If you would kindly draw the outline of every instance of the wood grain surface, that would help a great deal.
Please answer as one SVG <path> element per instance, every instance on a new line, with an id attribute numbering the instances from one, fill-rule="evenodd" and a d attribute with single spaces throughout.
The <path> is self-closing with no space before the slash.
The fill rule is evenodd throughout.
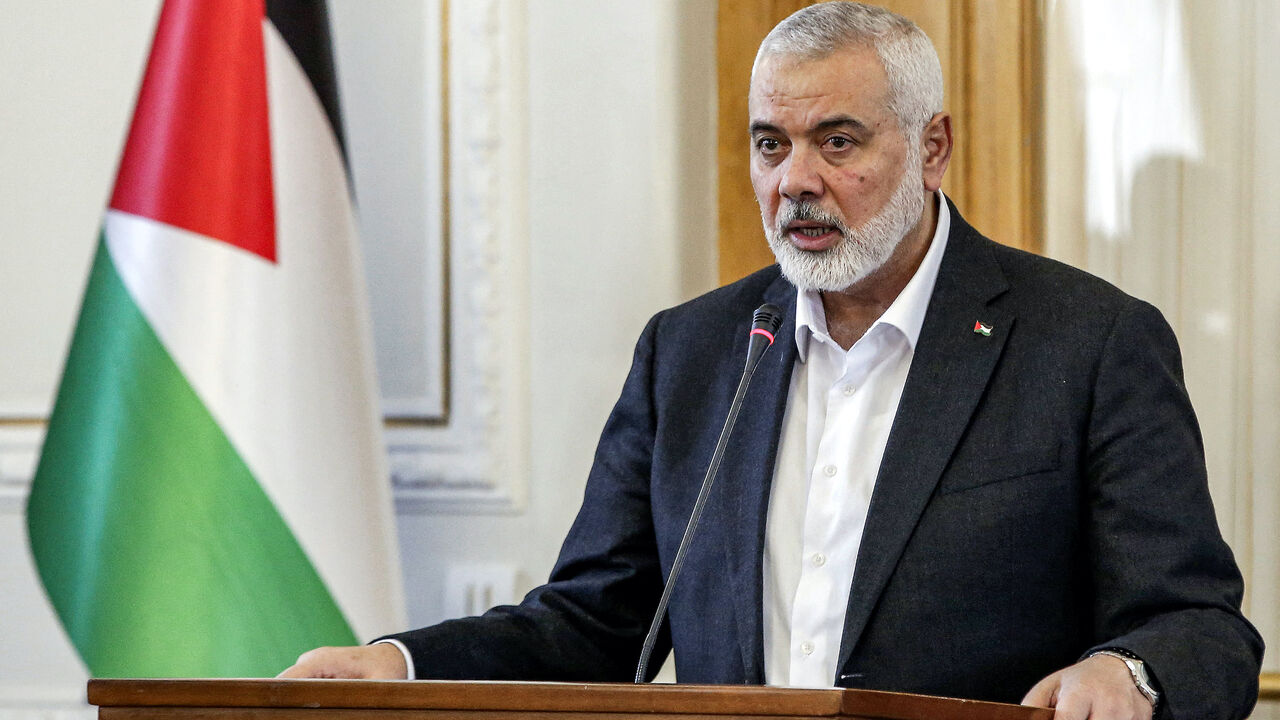
<path id="1" fill-rule="evenodd" d="M 88 684 L 89 703 L 99 706 L 102 720 L 181 718 L 188 720 L 236 717 L 285 718 L 455 717 L 459 718 L 572 717 L 576 720 L 671 717 L 692 718 L 861 718 L 867 720 L 1050 720 L 1053 711 L 1019 706 L 874 691 L 829 689 L 809 690 L 747 686 L 660 685 L 417 681 L 301 680 L 252 679 L 222 680 L 178 679 L 167 680 L 92 679 Z"/>

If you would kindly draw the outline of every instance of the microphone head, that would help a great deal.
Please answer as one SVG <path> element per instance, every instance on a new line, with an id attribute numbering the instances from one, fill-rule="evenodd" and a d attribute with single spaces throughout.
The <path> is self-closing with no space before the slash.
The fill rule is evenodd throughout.
<path id="1" fill-rule="evenodd" d="M 767 303 L 757 308 L 753 316 L 752 335 L 760 335 L 766 338 L 771 346 L 777 332 L 781 325 L 783 318 L 782 312 L 777 306 Z"/>

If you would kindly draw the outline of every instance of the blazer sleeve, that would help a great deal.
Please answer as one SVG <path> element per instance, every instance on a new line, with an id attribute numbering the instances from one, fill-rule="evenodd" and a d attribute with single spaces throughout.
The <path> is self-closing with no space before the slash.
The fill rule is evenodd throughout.
<path id="1" fill-rule="evenodd" d="M 592 681 L 630 681 L 662 587 L 650 506 L 649 489 L 656 410 L 652 392 L 654 355 L 660 314 L 651 320 L 638 341 L 625 387 L 602 432 L 582 505 L 547 584 L 532 590 L 519 605 L 497 607 L 478 617 L 459 619 L 391 636 L 409 649 L 418 679 L 461 679 Z M 669 650 L 669 635 L 663 634 L 653 656 L 661 659 Z"/>
<path id="2" fill-rule="evenodd" d="M 1263 643 L 1258 633 L 1240 612 L 1243 582 L 1230 550 L 1220 534 L 1210 498 L 1201 436 L 1183 381 L 1181 360 L 1174 334 L 1157 309 L 1144 302 L 1132 299 L 1118 314 L 1106 342 L 1098 369 L 1088 431 L 1086 466 L 1092 573 L 1096 585 L 1094 613 L 1098 647 L 1122 647 L 1143 658 L 1162 690 L 1162 718 L 1245 718 L 1255 703 Z"/>

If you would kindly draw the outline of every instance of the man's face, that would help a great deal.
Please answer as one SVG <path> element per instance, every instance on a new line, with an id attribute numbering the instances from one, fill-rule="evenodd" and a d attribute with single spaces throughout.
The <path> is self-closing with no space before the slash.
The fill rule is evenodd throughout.
<path id="1" fill-rule="evenodd" d="M 908 142 L 888 106 L 889 86 L 883 67 L 872 48 L 849 48 L 819 60 L 805 61 L 786 56 L 766 56 L 757 67 L 749 98 L 752 143 L 751 177 L 768 239 L 788 279 L 803 289 L 844 290 L 885 263 L 904 236 L 918 224 L 924 204 L 919 142 Z"/>

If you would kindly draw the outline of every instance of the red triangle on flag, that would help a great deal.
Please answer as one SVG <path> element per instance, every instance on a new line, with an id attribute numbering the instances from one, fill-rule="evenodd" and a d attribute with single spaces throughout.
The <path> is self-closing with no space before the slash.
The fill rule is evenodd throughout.
<path id="1" fill-rule="evenodd" d="M 167 0 L 162 11 L 110 205 L 114 209 L 143 216 L 225 242 L 275 262 L 276 257 L 275 226 L 263 30 L 264 0 Z"/>

